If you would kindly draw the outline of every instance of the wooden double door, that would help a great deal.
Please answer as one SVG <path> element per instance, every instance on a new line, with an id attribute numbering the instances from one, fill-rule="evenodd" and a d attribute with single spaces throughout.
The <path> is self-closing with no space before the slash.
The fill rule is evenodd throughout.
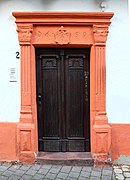
<path id="1" fill-rule="evenodd" d="M 74 48 L 76 49 L 68 48 L 36 48 L 36 62 L 37 96 L 37 101 L 38 123 L 38 145 L 39 151 L 50 152 L 77 152 L 90 151 L 90 84 L 90 76 L 89 49 L 84 49 Z"/>

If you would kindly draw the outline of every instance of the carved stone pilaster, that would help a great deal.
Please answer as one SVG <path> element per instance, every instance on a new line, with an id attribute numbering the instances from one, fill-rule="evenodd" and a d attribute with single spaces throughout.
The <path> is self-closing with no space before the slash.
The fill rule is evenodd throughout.
<path id="1" fill-rule="evenodd" d="M 24 25 L 20 24 L 17 24 L 17 28 L 19 43 L 22 44 L 30 44 L 32 34 L 33 28 L 32 24 L 28 24 Z"/>
<path id="2" fill-rule="evenodd" d="M 105 63 L 106 65 L 105 58 L 105 46 L 97 46 L 95 47 L 96 55 L 95 59 L 96 63 L 96 110 L 99 112 L 105 112 L 106 110 L 106 68 Z"/>
<path id="3" fill-rule="evenodd" d="M 21 66 L 21 109 L 20 122 L 29 123 L 32 121 L 32 115 L 31 98 L 31 64 L 30 65 L 31 57 L 31 39 L 33 27 L 32 24 L 24 24 L 26 25 L 21 24 L 17 24 L 18 39 L 19 39 L 20 46 L 21 62 L 20 60 Z"/>
<path id="4" fill-rule="evenodd" d="M 21 58 L 20 56 L 21 76 L 21 105 L 20 118 L 20 122 L 17 127 L 17 149 L 20 162 L 31 163 L 35 161 L 34 152 L 34 128 L 32 114 L 32 107 L 31 98 L 32 94 L 31 89 L 31 40 L 32 36 L 33 26 L 32 24 L 17 24 L 17 28 L 18 36 L 20 46 L 20 50 Z"/>
<path id="5" fill-rule="evenodd" d="M 32 122 L 32 112 L 31 95 L 31 61 L 30 63 L 31 59 L 31 49 L 30 51 L 31 46 L 27 44 L 28 45 L 21 45 L 21 112 L 20 121 L 25 123 L 25 122 L 29 123 Z"/>
<path id="6" fill-rule="evenodd" d="M 108 26 L 107 24 L 105 25 L 93 25 L 93 31 L 95 51 L 95 65 L 96 71 L 95 75 L 96 80 L 95 83 L 96 81 L 95 87 L 96 85 L 96 90 L 95 94 L 96 98 L 96 108 L 97 116 L 99 113 L 101 117 L 102 113 L 104 118 L 104 114 L 106 114 L 106 42 L 108 34 Z"/>
<path id="7" fill-rule="evenodd" d="M 94 143 L 93 156 L 95 160 L 95 162 L 100 161 L 108 160 L 109 152 L 110 152 L 111 140 L 111 128 L 109 124 L 108 123 L 108 119 L 106 115 L 106 42 L 108 34 L 108 25 L 93 25 L 94 46 L 95 50 L 95 96 L 95 107 L 96 113 L 95 111 L 96 117 L 95 115 L 95 120 L 93 128 L 93 136 L 94 134 L 93 143 Z"/>
<path id="8" fill-rule="evenodd" d="M 26 163 L 30 163 L 34 162 L 35 159 L 34 154 L 34 141 L 33 143 L 34 135 L 34 130 L 32 114 L 32 110 L 31 95 L 32 95 L 31 88 L 31 41 L 32 29 L 32 25 L 22 25 L 18 24 L 17 27 L 18 27 L 17 32 L 18 30 L 18 35 L 20 46 L 20 51 L 21 57 L 20 56 L 21 75 L 21 107 L 20 118 L 20 122 L 17 127 L 17 149 L 19 157 L 19 160 Z"/>

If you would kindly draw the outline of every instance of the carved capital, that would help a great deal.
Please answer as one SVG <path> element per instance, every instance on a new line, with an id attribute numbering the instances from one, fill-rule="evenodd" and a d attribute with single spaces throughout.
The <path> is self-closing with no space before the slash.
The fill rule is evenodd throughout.
<path id="1" fill-rule="evenodd" d="M 107 38 L 109 30 L 108 32 L 108 26 L 106 25 L 102 26 L 104 25 L 93 25 L 93 30 L 95 43 L 106 43 Z"/>
<path id="2" fill-rule="evenodd" d="M 25 44 L 30 43 L 33 29 L 33 25 L 31 24 L 24 25 L 20 24 L 18 24 L 17 27 L 18 37 L 20 44 L 24 44 L 25 42 Z"/>

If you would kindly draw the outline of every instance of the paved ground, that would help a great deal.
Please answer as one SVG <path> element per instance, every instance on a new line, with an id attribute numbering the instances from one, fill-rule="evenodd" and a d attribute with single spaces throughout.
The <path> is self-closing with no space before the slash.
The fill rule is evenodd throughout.
<path id="1" fill-rule="evenodd" d="M 130 180 L 130 166 L 126 165 L 116 165 L 118 166 L 113 166 L 113 167 L 116 177 L 117 180 Z"/>
<path id="2" fill-rule="evenodd" d="M 42 165 L 37 164 L 29 165 L 14 164 L 7 163 L 1 163 L 0 166 L 0 180 L 24 180 L 31 180 L 29 179 L 38 180 L 50 180 L 48 179 L 55 180 L 62 180 L 60 179 L 69 180 L 77 180 L 75 179 L 82 180 L 115 180 L 115 178 L 113 170 L 111 167 L 97 168 L 91 167 L 71 166 L 66 166 Z"/>

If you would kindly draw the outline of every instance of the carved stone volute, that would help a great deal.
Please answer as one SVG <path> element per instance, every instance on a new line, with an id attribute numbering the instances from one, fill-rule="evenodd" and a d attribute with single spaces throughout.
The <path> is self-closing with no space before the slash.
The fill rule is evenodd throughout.
<path id="1" fill-rule="evenodd" d="M 24 25 L 18 24 L 17 27 L 18 37 L 20 45 L 21 44 L 30 44 L 32 33 L 33 29 L 33 25 L 31 24 Z"/>
<path id="2" fill-rule="evenodd" d="M 94 39 L 95 43 L 104 43 L 105 44 L 107 39 L 108 33 L 109 32 L 108 29 L 108 25 L 93 25 L 93 27 Z"/>

